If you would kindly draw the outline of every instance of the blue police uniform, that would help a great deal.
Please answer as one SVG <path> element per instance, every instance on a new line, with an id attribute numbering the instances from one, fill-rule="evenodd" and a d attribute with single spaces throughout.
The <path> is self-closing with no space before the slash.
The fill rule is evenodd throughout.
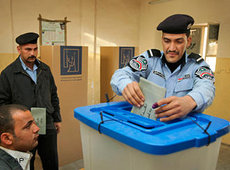
<path id="1" fill-rule="evenodd" d="M 211 104 L 214 98 L 215 94 L 214 77 L 207 63 L 197 54 L 193 53 L 189 55 L 185 54 L 185 62 L 179 66 L 172 72 L 164 61 L 163 59 L 164 53 L 156 50 L 148 50 L 131 60 L 128 66 L 125 67 L 116 71 L 112 77 L 111 84 L 113 91 L 117 93 L 118 95 L 122 95 L 123 89 L 130 83 L 134 81 L 139 81 L 140 77 L 145 78 L 153 82 L 162 87 L 166 88 L 166 93 L 165 97 L 176 96 L 181 97 L 187 95 L 191 96 L 195 100 L 197 107 L 192 111 L 202 112 L 205 108 Z M 132 64 L 138 64 L 138 68 L 136 71 Z M 146 67 L 146 69 L 142 68 Z"/>

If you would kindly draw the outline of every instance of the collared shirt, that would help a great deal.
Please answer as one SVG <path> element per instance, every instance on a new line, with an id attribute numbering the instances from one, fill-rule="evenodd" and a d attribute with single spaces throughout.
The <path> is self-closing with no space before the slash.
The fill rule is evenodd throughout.
<path id="1" fill-rule="evenodd" d="M 20 55 L 19 59 L 20 57 L 21 64 L 23 68 L 29 75 L 34 82 L 37 83 L 37 70 L 38 68 L 36 64 L 34 64 L 33 69 L 32 71 L 28 66 L 27 67 L 23 61 L 22 60 Z"/>
<path id="2" fill-rule="evenodd" d="M 24 170 L 30 170 L 30 160 L 32 156 L 33 155 L 29 152 L 22 152 L 13 150 L 7 149 L 1 146 L 0 147 L 0 148 L 6 152 L 18 161 L 18 162 L 22 168 Z"/>
<path id="3" fill-rule="evenodd" d="M 197 107 L 192 111 L 202 112 L 205 108 L 211 104 L 214 98 L 215 94 L 215 87 L 212 80 L 207 78 L 201 78 L 195 74 L 200 68 L 204 67 L 208 67 L 208 64 L 204 61 L 200 62 L 196 62 L 196 60 L 192 58 L 189 58 L 186 53 L 185 59 L 185 63 L 180 65 L 172 72 L 171 71 L 165 62 L 162 61 L 163 53 L 162 51 L 160 56 L 149 56 L 148 51 L 146 51 L 139 56 L 144 56 L 147 61 L 148 65 L 147 69 L 142 71 L 134 71 L 128 66 L 117 70 L 112 77 L 111 84 L 113 91 L 119 95 L 121 95 L 124 88 L 130 83 L 134 81 L 139 81 L 140 76 L 149 80 L 153 82 L 162 87 L 166 88 L 166 92 L 165 97 L 175 96 L 180 97 L 187 95 L 191 96 L 195 100 Z"/>

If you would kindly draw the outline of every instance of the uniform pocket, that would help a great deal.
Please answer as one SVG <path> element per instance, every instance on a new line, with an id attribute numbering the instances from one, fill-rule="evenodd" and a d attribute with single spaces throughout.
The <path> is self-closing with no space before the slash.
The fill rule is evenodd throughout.
<path id="1" fill-rule="evenodd" d="M 193 79 L 189 78 L 191 79 L 184 79 L 180 81 L 178 81 L 175 88 L 175 92 L 190 91 L 192 90 L 193 86 Z"/>
<path id="2" fill-rule="evenodd" d="M 154 72 L 151 72 L 147 79 L 150 81 L 151 81 L 162 87 L 165 87 L 165 78 L 164 74 L 161 73 L 156 71 L 152 71 Z"/>

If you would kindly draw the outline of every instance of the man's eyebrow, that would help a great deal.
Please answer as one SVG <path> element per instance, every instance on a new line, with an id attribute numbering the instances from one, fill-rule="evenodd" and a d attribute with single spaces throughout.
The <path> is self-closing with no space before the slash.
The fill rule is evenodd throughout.
<path id="1" fill-rule="evenodd" d="M 29 121 L 28 121 L 26 125 L 21 129 L 24 129 L 30 127 L 31 125 L 34 121 L 35 120 L 31 120 Z"/>
<path id="2" fill-rule="evenodd" d="M 33 48 L 28 47 L 24 49 L 29 50 L 37 50 L 38 48 L 39 47 Z"/>
<path id="3" fill-rule="evenodd" d="M 32 48 L 26 47 L 28 48 L 24 48 L 27 50 L 32 50 Z"/>
<path id="4" fill-rule="evenodd" d="M 184 38 L 180 37 L 182 38 L 178 38 L 175 40 L 184 40 Z"/>

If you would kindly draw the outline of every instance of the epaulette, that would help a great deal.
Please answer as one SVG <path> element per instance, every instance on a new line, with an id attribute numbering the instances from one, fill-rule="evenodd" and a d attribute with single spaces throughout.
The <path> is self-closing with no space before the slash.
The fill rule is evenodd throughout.
<path id="1" fill-rule="evenodd" d="M 203 61 L 204 59 L 198 54 L 192 53 L 187 57 L 190 58 L 195 59 L 197 63 L 199 63 Z"/>
<path id="2" fill-rule="evenodd" d="M 161 57 L 161 51 L 157 49 L 149 49 L 151 50 L 147 50 L 149 57 Z"/>

